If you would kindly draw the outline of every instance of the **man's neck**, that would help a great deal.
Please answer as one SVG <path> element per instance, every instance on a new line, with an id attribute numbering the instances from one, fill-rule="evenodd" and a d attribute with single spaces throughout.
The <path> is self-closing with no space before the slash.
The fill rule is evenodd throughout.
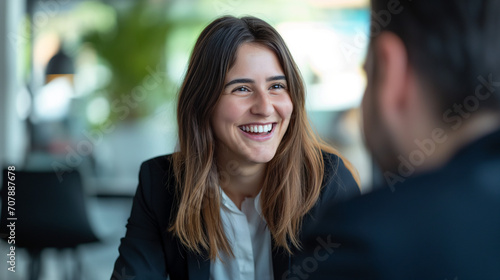
<path id="1" fill-rule="evenodd" d="M 434 143 L 436 146 L 435 151 L 426 158 L 425 163 L 415 170 L 419 173 L 438 168 L 444 165 L 460 150 L 469 144 L 486 135 L 496 130 L 500 129 L 500 117 L 498 113 L 481 113 L 481 114 L 464 122 L 460 128 L 456 130 L 450 129 L 444 132 L 445 133 L 441 138 L 441 140 L 447 139 L 441 143 Z"/>

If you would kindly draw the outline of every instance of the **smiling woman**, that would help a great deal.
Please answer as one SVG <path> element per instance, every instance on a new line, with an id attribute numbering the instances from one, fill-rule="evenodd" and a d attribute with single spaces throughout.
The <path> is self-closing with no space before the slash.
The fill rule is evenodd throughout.
<path id="1" fill-rule="evenodd" d="M 340 201 L 359 194 L 358 181 L 353 168 L 336 150 L 324 144 L 311 130 L 305 109 L 305 90 L 301 76 L 281 36 L 267 23 L 254 17 L 237 18 L 228 16 L 215 20 L 203 30 L 194 48 L 183 84 L 180 90 L 177 117 L 179 132 L 179 151 L 171 155 L 158 157 L 145 162 L 141 167 L 139 184 L 127 228 L 127 233 L 120 246 L 120 255 L 115 265 L 115 271 L 127 273 L 141 279 L 220 279 L 281 279 L 289 266 L 293 254 L 300 249 L 300 234 L 309 228 L 314 217 L 321 212 L 322 201 Z"/>
<path id="2" fill-rule="evenodd" d="M 284 135 L 287 130 L 293 108 L 286 84 L 286 78 L 275 54 L 267 47 L 254 43 L 244 43 L 237 50 L 235 62 L 226 75 L 226 83 L 212 116 L 211 123 L 216 139 L 216 157 L 225 161 L 234 160 L 260 166 L 260 168 L 265 169 L 264 165 L 273 158 Z M 260 189 L 257 184 L 255 187 Z"/>

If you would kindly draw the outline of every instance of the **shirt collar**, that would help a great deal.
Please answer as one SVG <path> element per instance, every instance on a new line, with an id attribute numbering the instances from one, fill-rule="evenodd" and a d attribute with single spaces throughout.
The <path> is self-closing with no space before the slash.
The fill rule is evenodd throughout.
<path id="1" fill-rule="evenodd" d="M 219 189 L 222 195 L 222 204 L 230 211 L 239 214 L 241 214 L 241 212 L 231 199 L 227 196 L 223 189 L 219 186 Z"/>
<path id="2" fill-rule="evenodd" d="M 260 217 L 263 218 L 261 206 L 260 199 L 262 189 L 261 189 L 256 197 L 255 196 L 254 202 L 255 208 Z"/>
<path id="3" fill-rule="evenodd" d="M 227 195 L 221 187 L 219 186 L 222 196 L 222 204 L 230 211 L 238 214 L 242 214 L 242 213 L 234 203 Z M 254 206 L 256 211 L 259 215 L 263 219 L 262 212 L 260 201 L 260 199 L 262 188 L 254 199 Z"/>

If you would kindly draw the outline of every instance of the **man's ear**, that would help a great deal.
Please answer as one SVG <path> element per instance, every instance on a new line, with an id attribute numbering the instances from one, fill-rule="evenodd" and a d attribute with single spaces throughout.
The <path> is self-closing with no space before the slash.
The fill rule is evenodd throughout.
<path id="1" fill-rule="evenodd" d="M 377 104 L 382 119 L 393 133 L 399 134 L 401 128 L 408 124 L 407 122 L 412 108 L 410 108 L 413 103 L 413 95 L 414 91 L 411 86 L 412 78 L 408 61 L 406 47 L 400 38 L 391 32 L 384 32 L 377 37 L 374 42 L 375 68 L 377 72 Z"/>

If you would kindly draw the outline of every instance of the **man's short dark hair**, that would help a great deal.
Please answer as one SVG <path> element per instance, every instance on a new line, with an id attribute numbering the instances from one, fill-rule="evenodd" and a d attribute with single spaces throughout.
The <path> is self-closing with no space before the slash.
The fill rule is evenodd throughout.
<path id="1" fill-rule="evenodd" d="M 424 0 L 372 0 L 371 32 L 372 36 L 377 36 L 382 31 L 391 31 L 401 38 L 407 49 L 409 61 L 423 82 L 428 86 L 428 91 L 443 113 L 455 104 L 464 104 L 464 102 L 473 102 L 470 97 L 476 94 L 482 98 L 477 110 L 500 110 L 500 0 L 440 0 L 436 1 Z"/>

